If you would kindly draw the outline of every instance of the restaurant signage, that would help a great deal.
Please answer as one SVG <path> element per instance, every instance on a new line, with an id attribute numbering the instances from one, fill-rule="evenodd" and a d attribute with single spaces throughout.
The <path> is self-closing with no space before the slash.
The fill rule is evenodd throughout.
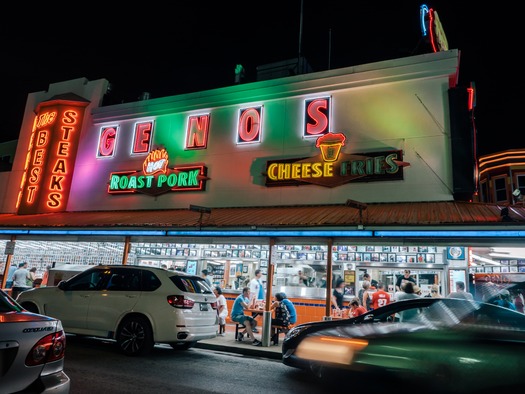
<path id="1" fill-rule="evenodd" d="M 342 153 L 342 148 L 346 143 L 346 136 L 342 133 L 327 133 L 316 139 L 316 145 L 320 150 L 320 154 L 312 157 L 268 161 L 266 168 L 266 186 L 296 186 L 308 184 L 313 184 L 326 187 L 334 187 L 351 182 L 361 182 L 403 180 L 403 167 L 409 166 L 409 163 L 403 162 L 403 152 L 399 150 L 349 154 Z"/>
<path id="2" fill-rule="evenodd" d="M 158 149 L 149 153 L 144 162 L 141 170 L 136 170 L 116 172 L 111 173 L 108 182 L 108 193 L 112 194 L 135 193 L 140 193 L 155 196 L 168 192 L 191 191 L 200 191 L 205 190 L 206 182 L 209 178 L 207 176 L 207 167 L 201 164 L 168 167 L 169 157 L 166 149 Z"/>

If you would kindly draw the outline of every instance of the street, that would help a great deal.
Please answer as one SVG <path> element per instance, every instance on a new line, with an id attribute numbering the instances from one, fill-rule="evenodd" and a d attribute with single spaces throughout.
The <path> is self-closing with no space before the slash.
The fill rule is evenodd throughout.
<path id="1" fill-rule="evenodd" d="M 316 393 L 327 392 L 327 384 L 315 380 L 309 375 L 284 365 L 280 361 L 264 359 L 194 348 L 184 351 L 175 351 L 166 345 L 158 345 L 149 356 L 140 358 L 122 356 L 114 347 L 112 342 L 68 335 L 65 362 L 65 371 L 71 379 L 71 394 L 104 393 L 112 394 L 153 393 L 157 394 L 168 393 L 226 393 L 230 394 L 245 393 Z"/>

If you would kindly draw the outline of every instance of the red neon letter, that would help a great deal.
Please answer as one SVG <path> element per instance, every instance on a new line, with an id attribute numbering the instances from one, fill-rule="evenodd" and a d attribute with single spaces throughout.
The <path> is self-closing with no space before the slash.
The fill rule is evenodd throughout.
<path id="1" fill-rule="evenodd" d="M 239 121 L 238 132 L 239 142 L 251 142 L 258 141 L 260 137 L 260 114 L 259 109 L 255 108 L 248 108 L 241 113 Z"/>
<path id="2" fill-rule="evenodd" d="M 148 152 L 151 142 L 151 135 L 152 125 L 151 121 L 146 123 L 141 123 L 136 125 L 135 130 L 135 139 L 134 144 L 133 153 L 141 153 Z"/>
<path id="3" fill-rule="evenodd" d="M 209 115 L 203 115 L 199 116 L 193 116 L 189 117 L 188 123 L 187 136 L 186 149 L 205 148 L 207 145 L 209 126 Z"/>
<path id="4" fill-rule="evenodd" d="M 313 124 L 307 121 L 306 126 L 306 135 L 313 136 L 321 134 L 327 131 L 328 127 L 328 119 L 326 115 L 321 110 L 326 110 L 328 107 L 328 100 L 324 98 L 314 100 L 307 105 L 307 119 L 313 121 Z"/>
<path id="5" fill-rule="evenodd" d="M 114 151 L 115 142 L 117 131 L 112 126 L 107 128 L 103 129 L 100 140 L 99 145 L 99 156 L 103 157 L 112 156 Z"/>

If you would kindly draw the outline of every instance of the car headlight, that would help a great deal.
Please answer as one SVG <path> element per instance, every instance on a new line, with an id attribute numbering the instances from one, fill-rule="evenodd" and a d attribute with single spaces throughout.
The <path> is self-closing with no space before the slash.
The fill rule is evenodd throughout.
<path id="1" fill-rule="evenodd" d="M 350 365 L 356 353 L 368 346 L 368 340 L 352 338 L 344 338 L 328 336 L 316 336 L 314 337 L 308 337 L 301 341 L 297 347 L 295 354 L 298 357 L 307 360 L 347 365 Z"/>

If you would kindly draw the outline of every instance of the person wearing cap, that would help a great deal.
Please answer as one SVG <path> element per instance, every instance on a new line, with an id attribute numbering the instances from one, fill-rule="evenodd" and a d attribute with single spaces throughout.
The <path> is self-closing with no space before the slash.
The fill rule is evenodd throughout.
<path id="1" fill-rule="evenodd" d="M 401 284 L 407 282 L 412 282 L 414 284 L 416 284 L 416 282 L 414 278 L 410 275 L 411 273 L 412 272 L 408 269 L 405 269 L 404 272 L 403 276 L 401 276 L 397 277 L 396 284 L 396 291 L 401 291 L 402 289 Z"/>
<path id="2" fill-rule="evenodd" d="M 496 305 L 504 307 L 513 310 L 517 310 L 517 309 L 514 303 L 512 302 L 510 292 L 506 289 L 502 289 L 499 293 L 497 298 L 493 303 Z"/>

